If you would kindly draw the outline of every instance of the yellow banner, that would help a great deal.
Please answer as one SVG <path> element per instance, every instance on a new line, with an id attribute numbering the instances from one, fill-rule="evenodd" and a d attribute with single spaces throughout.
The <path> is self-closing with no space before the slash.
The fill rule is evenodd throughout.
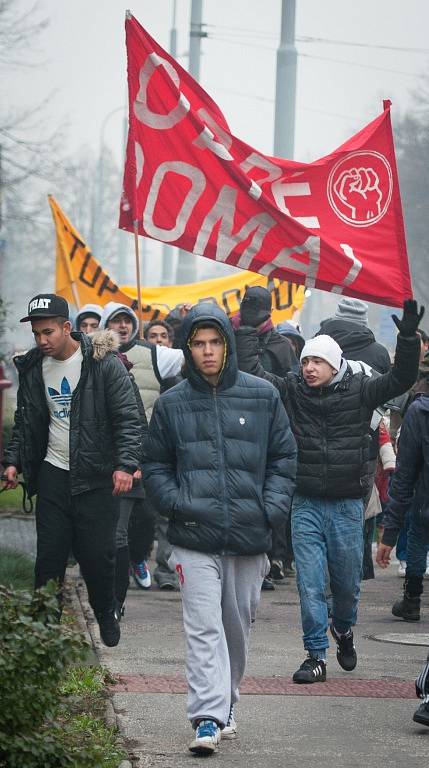
<path id="1" fill-rule="evenodd" d="M 191 284 L 142 288 L 143 320 L 147 321 L 157 318 L 163 318 L 177 305 L 183 303 L 194 304 L 203 301 L 211 301 L 222 307 L 229 316 L 237 312 L 246 287 L 261 285 L 271 290 L 273 307 L 272 318 L 275 324 L 292 318 L 295 312 L 303 306 L 305 287 L 275 279 L 270 279 L 252 272 L 241 271 L 227 277 L 198 282 Z M 118 287 L 93 256 L 89 248 L 81 236 L 71 224 L 53 197 L 49 195 L 49 201 L 56 229 L 56 293 L 62 296 L 77 309 L 87 303 L 96 303 L 103 306 L 109 301 L 115 301 L 137 309 L 137 291 L 135 287 L 129 286 Z"/>

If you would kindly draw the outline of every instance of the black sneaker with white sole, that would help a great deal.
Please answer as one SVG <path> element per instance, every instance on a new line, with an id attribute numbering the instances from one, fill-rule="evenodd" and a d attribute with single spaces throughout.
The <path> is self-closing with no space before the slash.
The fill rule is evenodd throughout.
<path id="1" fill-rule="evenodd" d="M 118 645 L 120 638 L 120 627 L 118 615 L 116 609 L 110 609 L 96 614 L 96 618 L 99 625 L 100 636 L 103 643 L 109 647 L 114 647 Z"/>
<path id="2" fill-rule="evenodd" d="M 429 693 L 424 699 L 422 703 L 416 711 L 413 716 L 413 721 L 422 725 L 429 726 Z"/>
<path id="3" fill-rule="evenodd" d="M 309 684 L 326 681 L 326 664 L 325 660 L 316 658 L 311 656 L 308 656 L 301 665 L 299 669 L 295 672 L 292 679 L 294 683 L 303 684 Z"/>
<path id="4" fill-rule="evenodd" d="M 350 628 L 347 633 L 342 634 L 338 633 L 334 626 L 331 623 L 330 630 L 332 635 L 337 645 L 337 650 L 336 654 L 339 665 L 346 671 L 350 671 L 354 670 L 357 664 L 357 655 L 354 643 L 353 633 Z"/>

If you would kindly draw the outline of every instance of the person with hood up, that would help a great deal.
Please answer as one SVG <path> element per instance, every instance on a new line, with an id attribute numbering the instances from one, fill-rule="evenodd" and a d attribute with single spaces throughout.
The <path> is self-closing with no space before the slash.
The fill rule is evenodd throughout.
<path id="1" fill-rule="evenodd" d="M 88 334 L 92 333 L 98 329 L 102 317 L 103 309 L 100 305 L 88 303 L 84 305 L 79 311 L 76 316 L 74 326 L 76 331 Z"/>
<path id="2" fill-rule="evenodd" d="M 137 315 L 129 306 L 115 302 L 109 302 L 104 308 L 100 324 L 101 328 L 110 328 L 118 333 L 120 341 L 119 351 L 125 354 L 132 365 L 133 376 L 140 393 L 146 415 L 149 422 L 153 407 L 163 385 L 179 374 L 183 363 L 183 351 L 163 346 L 151 344 L 138 336 L 139 325 Z M 134 508 L 130 518 L 129 541 L 128 539 L 131 574 L 137 586 L 142 589 L 150 589 L 152 581 L 147 562 L 152 548 L 155 534 L 156 512 L 147 500 L 137 500 L 140 492 L 137 488 Z"/>
<path id="3" fill-rule="evenodd" d="M 326 651 L 328 647 L 328 609 L 325 591 L 326 573 L 328 569 L 333 599 L 331 633 L 337 645 L 337 661 L 344 670 L 351 671 L 356 667 L 357 658 L 352 629 L 356 622 L 360 589 L 363 549 L 363 499 L 367 494 L 370 481 L 369 459 L 370 425 L 373 411 L 388 400 L 406 391 L 415 382 L 418 366 L 420 340 L 416 331 L 424 309 L 418 312 L 415 300 L 404 301 L 403 316 L 401 320 L 394 314 L 393 319 L 399 331 L 394 365 L 389 372 L 377 377 L 368 377 L 364 371 L 354 373 L 335 340 L 324 334 L 307 341 L 301 353 L 299 374 L 291 373 L 282 379 L 264 371 L 258 360 L 258 341 L 253 327 L 241 327 L 236 333 L 239 368 L 264 377 L 279 387 L 298 446 L 297 486 L 292 505 L 292 537 L 301 607 L 304 647 L 308 655 L 293 677 L 295 683 L 313 683 L 326 681 Z"/>
<path id="4" fill-rule="evenodd" d="M 285 321 L 277 324 L 276 330 L 283 336 L 288 339 L 289 343 L 291 344 L 297 359 L 299 360 L 302 349 L 305 343 L 305 339 L 301 334 L 299 328 L 292 323 L 293 322 Z"/>
<path id="5" fill-rule="evenodd" d="M 120 340 L 119 351 L 125 353 L 133 366 L 133 374 L 142 397 L 147 417 L 150 418 L 154 403 L 159 395 L 160 388 L 164 380 L 177 376 L 180 372 L 184 360 L 182 351 L 164 346 L 151 344 L 145 340 L 138 337 L 139 325 L 137 315 L 129 306 L 114 302 L 109 302 L 104 308 L 100 324 L 100 328 L 109 328 L 114 330 L 118 333 Z"/>
<path id="6" fill-rule="evenodd" d="M 278 376 L 285 376 L 289 371 L 298 369 L 298 362 L 291 344 L 275 328 L 271 319 L 272 307 L 272 300 L 271 293 L 262 286 L 252 286 L 247 288 L 240 305 L 240 312 L 231 320 L 235 329 L 242 325 L 251 326 L 256 328 L 259 346 L 259 356 L 261 364 L 264 369 Z"/>
<path id="7" fill-rule="evenodd" d="M 182 344 L 185 356 L 187 378 L 156 400 L 144 449 L 145 457 L 143 462 L 145 485 L 158 510 L 169 519 L 168 538 L 173 548 L 169 562 L 178 573 L 182 597 L 188 690 L 187 715 L 196 732 L 189 748 L 195 754 L 209 754 L 216 750 L 221 737 L 230 739 L 237 734 L 233 708 L 239 696 L 239 688 L 245 669 L 250 629 L 259 600 L 262 581 L 267 572 L 272 528 L 287 516 L 293 492 L 296 467 L 296 447 L 286 414 L 277 391 L 268 382 L 238 371 L 233 331 L 226 314 L 214 304 L 201 303 L 191 309 L 183 321 Z"/>

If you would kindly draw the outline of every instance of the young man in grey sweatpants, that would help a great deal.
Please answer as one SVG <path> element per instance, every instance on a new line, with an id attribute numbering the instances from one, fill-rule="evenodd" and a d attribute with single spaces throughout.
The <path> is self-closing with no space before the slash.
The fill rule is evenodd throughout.
<path id="1" fill-rule="evenodd" d="M 271 529 L 285 520 L 293 493 L 296 468 L 296 446 L 285 411 L 274 388 L 262 380 L 238 371 L 233 331 L 225 313 L 216 306 L 202 303 L 193 308 L 183 322 L 182 338 L 187 378 L 159 398 L 155 405 L 146 442 L 143 476 L 147 491 L 159 511 L 169 519 L 168 538 L 173 547 L 169 565 L 176 569 L 182 594 L 188 692 L 187 715 L 196 733 L 188 749 L 197 754 L 209 754 L 215 751 L 221 738 L 233 738 L 237 732 L 232 708 L 239 696 L 239 687 L 245 670 L 251 624 L 255 616 L 262 582 L 269 566 L 266 553 L 271 547 Z"/>

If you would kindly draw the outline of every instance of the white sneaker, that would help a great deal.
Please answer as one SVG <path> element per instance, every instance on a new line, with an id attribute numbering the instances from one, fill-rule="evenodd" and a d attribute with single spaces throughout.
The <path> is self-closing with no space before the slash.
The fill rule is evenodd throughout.
<path id="1" fill-rule="evenodd" d="M 231 706 L 227 722 L 225 726 L 221 731 L 221 739 L 229 740 L 237 738 L 237 724 L 234 718 L 233 704 Z"/>
<path id="2" fill-rule="evenodd" d="M 221 738 L 221 732 L 217 723 L 212 720 L 202 720 L 198 725 L 195 732 L 195 737 L 189 746 L 189 750 L 195 754 L 206 755 L 210 754 L 216 751 Z"/>
<path id="3" fill-rule="evenodd" d="M 398 576 L 402 578 L 405 577 L 406 573 L 406 561 L 400 561 L 399 563 L 398 572 Z"/>
<path id="4" fill-rule="evenodd" d="M 144 560 L 140 562 L 130 562 L 130 571 L 133 578 L 137 586 L 143 589 L 149 589 L 151 586 L 151 575 L 148 566 L 147 562 Z"/>
<path id="5" fill-rule="evenodd" d="M 429 565 L 428 563 L 426 570 L 424 574 L 424 578 L 427 579 L 429 579 Z"/>

